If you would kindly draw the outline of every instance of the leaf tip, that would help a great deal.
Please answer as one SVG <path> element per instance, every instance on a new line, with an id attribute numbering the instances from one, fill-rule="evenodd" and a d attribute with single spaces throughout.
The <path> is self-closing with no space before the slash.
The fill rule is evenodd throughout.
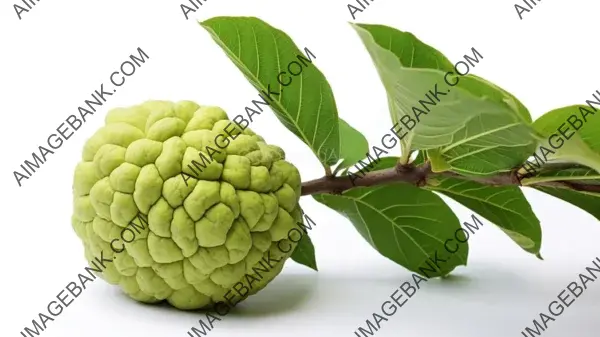
<path id="1" fill-rule="evenodd" d="M 539 252 L 534 255 L 540 260 L 544 261 L 543 257 L 541 256 L 540 252 Z"/>
<path id="2" fill-rule="evenodd" d="M 197 22 L 199 25 L 201 27 L 210 32 L 211 28 L 208 22 L 210 19 L 203 21 L 198 20 Z"/>
<path id="3" fill-rule="evenodd" d="M 358 31 L 358 30 L 363 29 L 364 29 L 361 24 L 350 22 L 348 22 L 352 28 Z"/>
<path id="4" fill-rule="evenodd" d="M 309 261 L 295 260 L 292 257 L 292 261 L 293 260 L 299 264 L 309 268 L 317 272 L 319 271 L 318 268 L 316 261 L 316 260 Z"/>
<path id="5" fill-rule="evenodd" d="M 202 25 L 200 26 L 205 26 L 209 24 L 209 20 L 210 21 L 216 18 L 217 17 L 212 17 L 214 18 L 210 18 L 203 21 L 197 20 L 198 24 Z"/>

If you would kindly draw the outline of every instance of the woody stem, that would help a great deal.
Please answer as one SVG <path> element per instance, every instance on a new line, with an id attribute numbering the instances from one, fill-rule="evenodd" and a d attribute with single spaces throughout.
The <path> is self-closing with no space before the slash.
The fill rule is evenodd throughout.
<path id="1" fill-rule="evenodd" d="M 323 193 L 330 193 L 337 194 L 358 187 L 365 187 L 404 182 L 418 186 L 422 186 L 428 179 L 438 177 L 449 177 L 473 181 L 492 186 L 505 186 L 512 185 L 521 186 L 520 182 L 513 173 L 503 173 L 493 176 L 480 177 L 472 176 L 465 176 L 452 172 L 448 172 L 436 173 L 432 172 L 429 163 L 424 164 L 416 167 L 409 165 L 400 165 L 396 167 L 380 170 L 370 172 L 361 177 L 353 176 L 327 176 L 302 183 L 302 195 L 309 195 Z M 572 181 L 552 181 L 548 182 L 538 182 L 526 185 L 532 187 L 538 186 L 564 188 L 577 191 L 595 192 L 600 194 L 600 185 L 588 184 Z"/>

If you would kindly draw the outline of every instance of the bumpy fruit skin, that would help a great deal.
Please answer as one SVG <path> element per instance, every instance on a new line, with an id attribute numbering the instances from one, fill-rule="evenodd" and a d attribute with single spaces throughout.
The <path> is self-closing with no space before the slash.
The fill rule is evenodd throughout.
<path id="1" fill-rule="evenodd" d="M 278 147 L 266 144 L 263 139 L 248 129 L 242 130 L 218 107 L 200 106 L 192 102 L 149 101 L 137 106 L 113 109 L 106 115 L 105 124 L 85 144 L 82 160 L 75 169 L 73 189 L 74 201 L 73 228 L 84 244 L 86 258 L 92 268 L 95 258 L 113 259 L 112 263 L 105 262 L 106 269 L 97 275 L 112 284 L 117 285 L 134 300 L 153 303 L 165 300 L 178 309 L 198 309 L 213 306 L 229 291 L 237 296 L 235 303 L 242 297 L 231 288 L 240 281 L 254 294 L 268 284 L 281 270 L 296 244 L 288 239 L 288 232 L 303 220 L 299 204 L 301 179 L 298 170 L 284 159 L 285 153 Z M 260 274 L 260 281 L 253 281 L 250 288 L 246 274 L 257 276 L 252 267 L 269 270 Z M 270 253 L 271 267 L 266 263 Z"/>

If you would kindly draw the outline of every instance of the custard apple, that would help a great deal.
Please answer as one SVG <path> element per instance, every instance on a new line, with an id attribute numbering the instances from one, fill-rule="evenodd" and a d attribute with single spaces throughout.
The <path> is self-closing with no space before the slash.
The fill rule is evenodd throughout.
<path id="1" fill-rule="evenodd" d="M 212 307 L 235 290 L 235 285 L 241 282 L 250 290 L 246 296 L 256 293 L 270 282 L 281 270 L 297 244 L 291 241 L 288 233 L 302 223 L 302 211 L 299 204 L 301 180 L 298 170 L 284 159 L 285 154 L 281 148 L 266 144 L 263 138 L 249 130 L 239 115 L 231 121 L 222 109 L 214 106 L 200 106 L 193 102 L 148 101 L 140 105 L 108 111 L 104 125 L 85 144 L 81 161 L 75 168 L 73 188 L 74 202 L 72 225 L 78 237 L 83 241 L 86 258 L 91 268 L 96 258 L 113 259 L 98 276 L 110 283 L 118 286 L 134 300 L 149 303 L 166 301 L 177 308 L 186 310 Z M 237 302 L 244 299 L 238 288 Z"/>

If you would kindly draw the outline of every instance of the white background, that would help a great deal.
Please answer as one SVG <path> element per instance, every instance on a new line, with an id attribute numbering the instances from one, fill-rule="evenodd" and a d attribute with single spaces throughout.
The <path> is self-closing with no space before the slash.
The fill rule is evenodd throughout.
<path id="1" fill-rule="evenodd" d="M 287 32 L 301 49 L 308 47 L 316 56 L 315 63 L 333 87 L 340 116 L 362 131 L 375 146 L 390 126 L 384 89 L 361 41 L 347 22 L 352 20 L 344 0 L 306 0 L 210 0 L 186 22 L 177 1 L 107 0 L 99 1 L 43 0 L 19 21 L 10 1 L 0 0 L 1 169 L 0 173 L 2 228 L 0 283 L 3 297 L 0 320 L 0 337 L 17 336 L 23 330 L 84 267 L 83 247 L 70 226 L 72 170 L 79 160 L 84 141 L 103 124 L 105 113 L 112 107 L 135 105 L 148 99 L 193 100 L 201 104 L 222 106 L 233 118 L 258 94 L 196 21 L 216 16 L 256 16 Z M 485 57 L 472 71 L 514 93 L 536 118 L 550 109 L 585 102 L 600 85 L 598 67 L 597 0 L 543 1 L 520 21 L 512 1 L 442 0 L 399 1 L 378 0 L 357 16 L 356 22 L 385 24 L 412 33 L 456 62 L 474 46 Z M 595 218 L 570 205 L 527 188 L 527 196 L 543 225 L 542 261 L 525 252 L 489 222 L 472 237 L 469 266 L 458 268 L 451 279 L 429 281 L 395 315 L 384 321 L 376 336 L 479 336 L 501 337 L 516 336 L 542 312 L 547 313 L 548 304 L 599 254 L 600 226 Z M 317 252 L 318 273 L 290 261 L 277 279 L 216 324 L 211 336 L 349 336 L 375 312 L 381 314 L 381 305 L 412 273 L 384 258 L 368 245 L 346 219 L 307 196 L 300 200 L 304 209 L 318 224 L 311 234 Z M 118 289 L 97 278 L 41 335 L 45 337 L 106 336 L 187 336 L 187 331 L 205 315 L 162 307 L 140 305 L 121 294 Z M 20 188 L 12 173 L 71 114 L 116 70 L 140 46 L 151 58 L 67 142 Z M 599 336 L 600 280 L 588 283 L 589 288 L 550 325 L 544 336 Z M 307 181 L 323 175 L 322 168 L 307 147 L 289 132 L 269 113 L 262 113 L 250 127 L 271 142 L 279 144 Z M 449 200 L 460 221 L 469 221 L 471 211 Z"/>

